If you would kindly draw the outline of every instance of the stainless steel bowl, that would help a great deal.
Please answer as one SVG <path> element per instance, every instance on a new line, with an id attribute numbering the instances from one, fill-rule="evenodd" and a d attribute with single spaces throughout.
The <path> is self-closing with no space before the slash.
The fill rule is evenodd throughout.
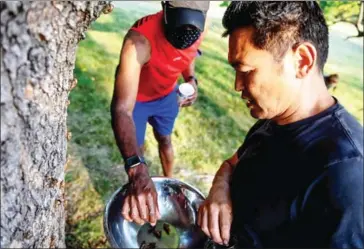
<path id="1" fill-rule="evenodd" d="M 164 177 L 151 177 L 154 183 L 158 194 L 158 201 L 161 217 L 157 224 L 165 222 L 169 224 L 174 232 L 174 241 L 173 248 L 203 248 L 207 238 L 197 225 L 197 214 L 199 205 L 205 200 L 204 196 L 199 190 L 188 184 L 178 180 Z M 141 226 L 135 223 L 124 220 L 121 213 L 126 187 L 124 186 L 116 191 L 112 196 L 106 206 L 104 216 L 104 230 L 107 238 L 110 244 L 113 248 L 140 248 L 142 243 L 150 238 L 145 237 L 148 224 Z M 169 244 L 170 249 L 173 244 Z"/>

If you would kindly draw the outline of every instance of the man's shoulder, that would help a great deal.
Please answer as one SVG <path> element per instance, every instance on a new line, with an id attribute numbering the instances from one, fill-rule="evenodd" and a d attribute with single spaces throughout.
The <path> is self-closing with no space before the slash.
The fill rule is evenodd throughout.
<path id="1" fill-rule="evenodd" d="M 362 157 L 363 155 L 363 126 L 356 120 L 354 116 L 347 111 L 343 106 L 342 108 L 336 111 L 335 114 L 336 119 L 337 123 L 337 129 L 342 132 L 347 140 L 350 141 L 355 150 L 356 148 Z"/>
<path id="2" fill-rule="evenodd" d="M 263 120 L 257 120 L 253 125 L 248 131 L 246 137 L 247 140 L 250 137 L 256 132 L 260 130 L 269 128 L 268 125 L 271 121 L 267 120 L 263 119 L 265 120 L 261 119 Z"/>
<path id="3" fill-rule="evenodd" d="M 259 120 L 255 122 L 251 128 L 250 128 L 245 136 L 244 142 L 241 144 L 237 151 L 238 157 L 241 157 L 246 149 L 248 143 L 249 144 L 251 140 L 251 138 L 255 133 L 261 129 L 265 129 L 264 128 L 267 123 L 267 120 Z"/>
<path id="4" fill-rule="evenodd" d="M 160 20 L 162 17 L 162 12 L 158 12 L 158 13 L 147 15 L 137 20 L 129 30 L 124 39 L 124 40 L 129 39 L 144 46 L 145 46 L 149 51 L 151 46 L 157 41 L 156 37 L 161 31 L 157 28 L 162 25 L 161 24 Z"/>
<path id="5" fill-rule="evenodd" d="M 131 29 L 137 30 L 142 28 L 149 27 L 149 26 L 159 24 L 159 21 L 158 21 L 162 16 L 162 11 L 159 11 L 159 12 L 152 14 L 144 16 L 137 20 L 131 27 Z"/>
<path id="6" fill-rule="evenodd" d="M 308 129 L 311 130 L 311 134 L 306 136 L 310 138 L 302 138 L 307 140 L 307 149 L 305 155 L 308 156 L 317 163 L 326 166 L 353 158 L 363 158 L 363 128 L 360 124 L 345 108 L 341 106 L 330 117 L 330 118 L 324 121 L 320 121 Z"/>

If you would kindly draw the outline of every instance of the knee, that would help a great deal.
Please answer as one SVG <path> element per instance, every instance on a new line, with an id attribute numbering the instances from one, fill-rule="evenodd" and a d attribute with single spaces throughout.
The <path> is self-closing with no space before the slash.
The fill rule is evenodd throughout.
<path id="1" fill-rule="evenodd" d="M 171 137 L 169 136 L 158 136 L 157 139 L 159 146 L 168 147 L 170 147 L 172 145 L 171 141 Z"/>

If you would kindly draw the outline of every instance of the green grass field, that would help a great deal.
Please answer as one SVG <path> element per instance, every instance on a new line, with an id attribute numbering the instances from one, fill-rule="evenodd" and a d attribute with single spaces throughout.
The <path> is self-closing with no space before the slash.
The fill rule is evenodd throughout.
<path id="1" fill-rule="evenodd" d="M 75 74 L 78 79 L 78 85 L 70 94 L 70 104 L 68 112 L 68 126 L 72 133 L 72 138 L 68 147 L 70 162 L 66 171 L 67 217 L 67 246 L 73 248 L 106 247 L 102 223 L 104 205 L 112 193 L 126 182 L 121 156 L 115 143 L 110 121 L 109 107 L 113 89 L 114 75 L 123 38 L 127 30 L 137 19 L 145 14 L 152 13 L 154 9 L 139 6 L 132 9 L 115 9 L 111 14 L 101 16 L 88 31 L 86 40 L 80 43 L 77 54 Z M 203 56 L 199 58 L 196 66 L 197 76 L 200 82 L 199 98 L 195 105 L 181 110 L 172 136 L 176 156 L 175 177 L 198 187 L 203 193 L 207 194 L 214 174 L 222 161 L 233 153 L 243 141 L 246 133 L 254 122 L 237 92 L 233 92 L 234 74 L 227 62 L 227 38 L 220 38 L 223 31 L 220 20 L 210 20 L 207 37 L 202 44 Z M 340 76 L 340 85 L 334 94 L 362 124 L 363 122 L 363 48 L 344 39 L 339 35 L 331 36 L 329 60 L 326 67 L 326 73 L 338 72 Z M 161 175 L 162 171 L 158 156 L 157 146 L 150 127 L 148 127 L 146 138 L 146 155 L 152 175 Z"/>

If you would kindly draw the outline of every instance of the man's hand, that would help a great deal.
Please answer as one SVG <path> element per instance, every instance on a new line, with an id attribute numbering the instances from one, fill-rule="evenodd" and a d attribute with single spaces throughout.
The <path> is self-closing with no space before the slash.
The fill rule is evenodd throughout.
<path id="1" fill-rule="evenodd" d="M 232 157 L 224 161 L 215 175 L 211 189 L 207 198 L 204 203 L 200 206 L 198 214 L 198 224 L 206 235 L 213 239 L 213 241 L 219 244 L 228 246 L 230 238 L 230 232 L 232 221 L 232 202 L 230 196 L 230 181 L 233 171 L 233 169 L 238 161 L 238 151 Z"/>
<path id="2" fill-rule="evenodd" d="M 193 105 L 196 100 L 198 96 L 198 88 L 196 83 L 194 79 L 193 79 L 188 82 L 186 82 L 190 84 L 194 87 L 195 93 L 191 96 L 180 102 L 180 107 L 185 107 Z"/>
<path id="3" fill-rule="evenodd" d="M 122 214 L 125 219 L 130 222 L 135 222 L 140 225 L 144 224 L 145 222 L 149 222 L 153 226 L 155 225 L 160 216 L 157 199 L 157 195 L 155 187 L 153 182 L 150 177 L 148 173 L 147 167 L 144 163 L 134 168 L 131 168 L 128 173 L 129 177 L 129 186 L 122 210 Z"/>
<path id="4" fill-rule="evenodd" d="M 228 245 L 230 238 L 230 231 L 232 220 L 232 205 L 230 197 L 230 190 L 228 184 L 220 183 L 216 184 L 212 187 L 208 197 L 200 207 L 198 214 L 198 224 L 201 228 L 203 232 L 215 242 L 222 245 L 223 244 Z"/>

